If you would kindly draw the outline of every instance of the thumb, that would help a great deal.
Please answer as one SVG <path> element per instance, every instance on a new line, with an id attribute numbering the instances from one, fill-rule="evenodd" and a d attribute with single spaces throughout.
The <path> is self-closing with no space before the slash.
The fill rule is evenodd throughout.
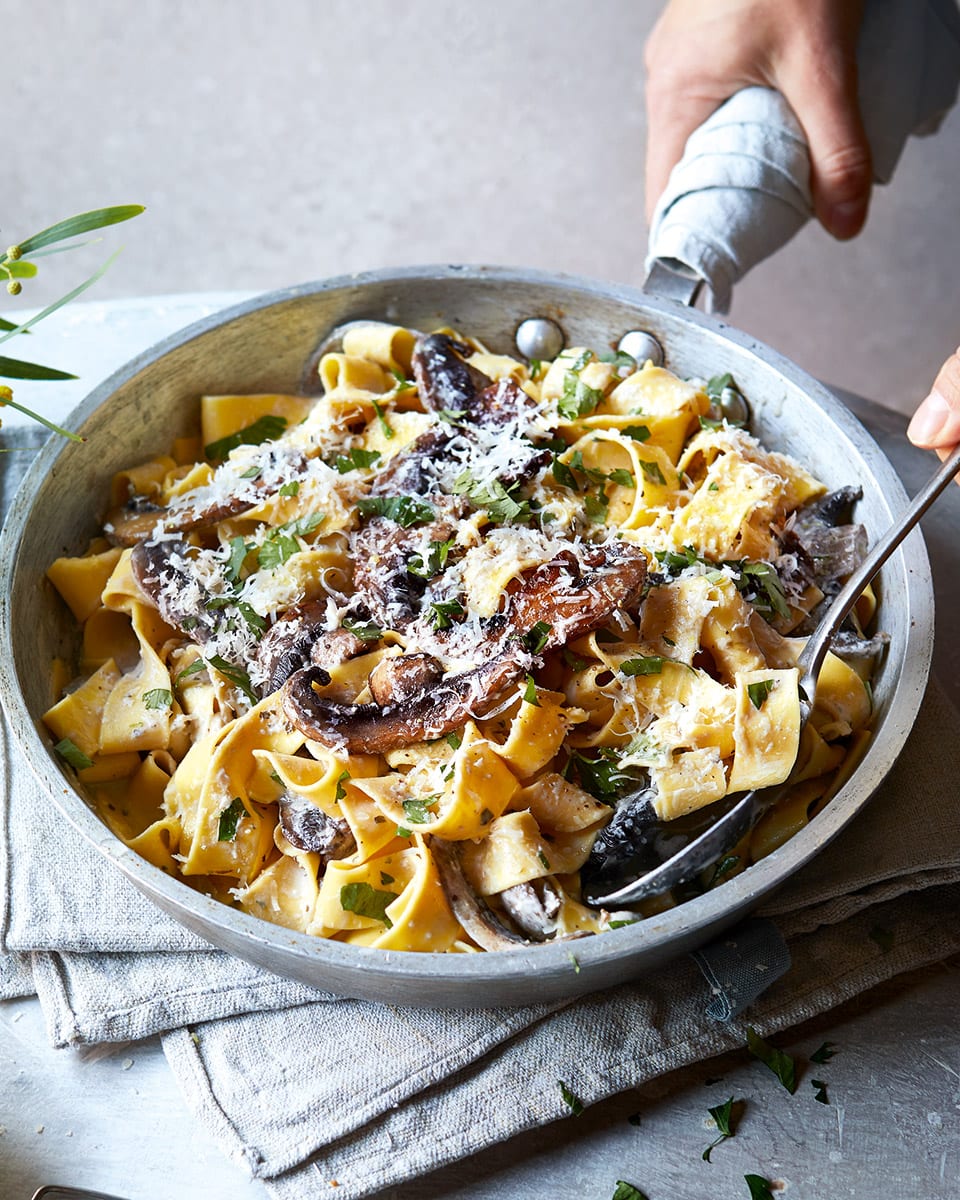
<path id="1" fill-rule="evenodd" d="M 930 393 L 917 408 L 907 430 L 908 436 L 913 443 L 923 448 L 946 449 L 960 442 L 960 348 L 944 364 L 937 376 Z"/>

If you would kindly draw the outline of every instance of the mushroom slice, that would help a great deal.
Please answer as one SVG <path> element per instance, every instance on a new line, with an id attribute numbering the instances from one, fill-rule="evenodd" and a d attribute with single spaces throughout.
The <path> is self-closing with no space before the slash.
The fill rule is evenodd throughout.
<path id="1" fill-rule="evenodd" d="M 477 395 L 490 385 L 492 380 L 464 360 L 472 352 L 466 344 L 455 341 L 445 334 L 432 334 L 418 340 L 413 351 L 412 364 L 421 402 L 428 411 L 470 412 L 474 409 Z"/>
<path id="2" fill-rule="evenodd" d="M 413 653 L 396 657 L 382 659 L 370 674 L 368 684 L 375 701 L 382 707 L 409 701 L 437 684 L 443 676 L 442 664 L 434 657 L 425 653 Z"/>
<path id="3" fill-rule="evenodd" d="M 279 797 L 279 814 L 281 831 L 289 843 L 298 849 L 319 854 L 324 868 L 329 861 L 342 858 L 352 853 L 356 848 L 356 842 L 347 820 L 332 817 L 308 799 L 290 791 L 286 791 Z"/>
<path id="4" fill-rule="evenodd" d="M 489 951 L 511 949 L 530 944 L 521 935 L 507 928 L 497 917 L 486 903 L 473 890 L 465 877 L 456 844 L 432 836 L 430 840 L 430 850 L 438 871 L 443 889 L 451 909 L 467 934 L 476 944 Z"/>
<path id="5" fill-rule="evenodd" d="M 512 625 L 520 631 L 529 630 L 540 621 L 551 627 L 545 646 L 556 647 L 601 627 L 618 610 L 635 610 L 640 603 L 647 574 L 647 561 L 643 550 L 625 543 L 612 543 L 608 546 L 589 548 L 580 559 L 572 551 L 563 551 L 551 560 L 525 572 L 507 586 L 506 614 Z"/>
<path id="6" fill-rule="evenodd" d="M 224 619 L 223 609 L 210 608 L 208 603 L 213 597 L 186 567 L 190 548 L 182 541 L 141 542 L 134 545 L 131 555 L 131 571 L 142 592 L 157 608 L 165 622 L 203 646 L 216 633 Z"/>
<path id="7" fill-rule="evenodd" d="M 137 545 L 150 536 L 159 523 L 167 533 L 183 533 L 210 526 L 251 509 L 262 497 L 250 498 L 231 497 L 227 501 L 202 508 L 185 507 L 176 509 L 159 507 L 150 502 L 144 503 L 142 498 L 136 498 L 127 505 L 108 514 L 105 526 L 107 537 L 115 545 L 127 547 Z"/>
<path id="8" fill-rule="evenodd" d="M 504 909 L 518 928 L 535 941 L 546 941 L 556 935 L 562 900 L 555 885 L 548 879 L 539 879 L 509 887 L 498 896 Z"/>
<path id="9" fill-rule="evenodd" d="M 366 648 L 365 643 L 347 629 L 325 630 L 327 604 L 319 601 L 308 601 L 289 608 L 263 637 L 256 651 L 256 660 L 266 681 L 263 690 L 263 696 L 279 690 L 293 673 L 311 663 L 329 669 L 361 654 Z"/>
<path id="10" fill-rule="evenodd" d="M 461 727 L 468 719 L 483 716 L 496 707 L 505 691 L 517 682 L 524 669 L 509 655 L 504 654 L 472 670 L 441 680 L 428 691 L 384 706 L 377 704 L 344 705 L 319 695 L 313 685 L 325 686 L 331 679 L 320 667 L 309 667 L 295 673 L 284 685 L 282 703 L 286 717 L 307 737 L 331 748 L 356 753 L 381 753 L 440 737 Z"/>

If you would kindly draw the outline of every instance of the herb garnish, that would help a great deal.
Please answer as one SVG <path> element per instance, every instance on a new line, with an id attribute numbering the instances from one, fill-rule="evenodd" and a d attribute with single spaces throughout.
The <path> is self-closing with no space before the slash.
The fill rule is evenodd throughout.
<path id="1" fill-rule="evenodd" d="M 415 383 L 404 376 L 402 372 L 395 368 L 389 368 L 396 382 L 393 390 L 396 394 L 400 394 L 415 388 Z"/>
<path id="2" fill-rule="evenodd" d="M 83 770 L 94 765 L 92 760 L 80 750 L 70 738 L 64 738 L 55 745 L 54 749 L 57 754 L 77 770 Z"/>
<path id="3" fill-rule="evenodd" d="M 451 548 L 456 544 L 456 536 L 444 541 L 431 540 L 426 561 L 421 554 L 414 554 L 407 563 L 407 569 L 410 573 L 422 578 L 431 578 L 443 571 L 446 565 Z"/>
<path id="4" fill-rule="evenodd" d="M 603 392 L 591 387 L 582 380 L 575 370 L 568 370 L 564 375 L 563 391 L 557 405 L 559 414 L 569 422 L 593 412 L 603 399 Z"/>
<path id="5" fill-rule="evenodd" d="M 450 747 L 455 751 L 459 749 L 462 744 L 462 739 L 456 732 L 452 732 L 447 734 L 445 739 Z"/>
<path id="6" fill-rule="evenodd" d="M 652 655 L 628 659 L 620 664 L 619 669 L 621 673 L 627 676 L 661 675 L 664 661 L 671 661 L 660 656 Z"/>
<path id="7" fill-rule="evenodd" d="M 810 1057 L 810 1062 L 820 1065 L 824 1064 L 834 1057 L 837 1052 L 833 1047 L 836 1044 L 826 1040 Z"/>
<path id="8" fill-rule="evenodd" d="M 645 476 L 653 482 L 666 487 L 666 480 L 658 463 L 650 461 L 641 460 L 641 467 Z"/>
<path id="9" fill-rule="evenodd" d="M 721 397 L 724 389 L 736 386 L 732 375 L 729 372 L 711 377 L 706 383 L 705 388 L 706 393 L 711 400 L 718 401 Z"/>
<path id="10" fill-rule="evenodd" d="M 775 686 L 775 680 L 771 679 L 757 681 L 747 684 L 747 692 L 751 703 L 758 711 L 762 708 L 766 699 Z"/>
<path id="11" fill-rule="evenodd" d="M 611 748 L 598 747 L 599 757 L 594 759 L 574 751 L 569 760 L 575 767 L 581 787 L 599 800 L 607 802 L 618 795 L 620 787 L 629 777 L 620 768 L 617 753 Z"/>
<path id="12" fill-rule="evenodd" d="M 342 627 L 346 629 L 360 640 L 366 643 L 379 641 L 383 634 L 382 629 L 373 622 L 361 622 L 348 618 L 344 618 L 341 623 Z"/>
<path id="13" fill-rule="evenodd" d="M 626 1181 L 618 1180 L 611 1200 L 648 1200 L 647 1196 L 632 1184 Z M 632 1124 L 634 1120 L 630 1117 Z"/>
<path id="14" fill-rule="evenodd" d="M 621 429 L 621 434 L 629 437 L 634 440 L 641 442 L 647 441 L 651 436 L 651 430 L 645 425 L 630 425 Z"/>
<path id="15" fill-rule="evenodd" d="M 395 432 L 386 419 L 382 407 L 375 399 L 372 403 L 379 425 L 384 436 L 387 440 L 394 438 Z"/>
<path id="16" fill-rule="evenodd" d="M 427 824 L 437 815 L 430 811 L 430 805 L 436 802 L 439 796 L 432 796 L 421 799 L 409 799 L 402 802 L 404 813 L 411 824 Z"/>
<path id="17" fill-rule="evenodd" d="M 722 1104 L 707 1110 L 716 1123 L 718 1137 L 701 1153 L 704 1161 L 710 1162 L 712 1149 L 735 1134 L 732 1125 L 732 1114 L 734 1101 L 732 1096 Z"/>
<path id="18" fill-rule="evenodd" d="M 538 620 L 522 638 L 523 646 L 533 655 L 539 654 L 545 647 L 552 632 L 552 626 L 544 621 Z"/>
<path id="19" fill-rule="evenodd" d="M 526 681 L 523 693 L 523 701 L 533 706 L 540 707 L 537 697 L 537 691 L 536 684 L 532 675 L 526 674 Z"/>
<path id="20" fill-rule="evenodd" d="M 577 1116 L 581 1115 L 584 1110 L 583 1103 L 568 1087 L 563 1080 L 558 1081 L 563 1100 L 571 1111 L 572 1115 Z"/>
<path id="21" fill-rule="evenodd" d="M 531 508 L 528 501 L 518 501 L 511 494 L 520 484 L 513 484 L 508 490 L 499 480 L 493 479 L 486 483 L 477 482 L 470 470 L 464 470 L 453 483 L 453 493 L 460 495 L 465 495 L 475 507 L 484 509 L 492 523 L 501 524 L 516 520 L 525 521 L 531 516 Z"/>
<path id="22" fill-rule="evenodd" d="M 281 485 L 279 491 L 279 495 L 285 498 L 289 498 L 297 496 L 300 489 L 300 485 L 299 481 L 293 480 Z"/>
<path id="23" fill-rule="evenodd" d="M 149 710 L 159 710 L 170 708 L 173 702 L 173 696 L 171 690 L 158 688 L 149 690 L 143 694 L 142 698 L 145 708 Z"/>
<path id="24" fill-rule="evenodd" d="M 345 454 L 337 455 L 330 465 L 341 475 L 359 469 L 368 469 L 376 463 L 381 457 L 380 452 L 367 450 L 360 448 L 352 448 Z"/>
<path id="25" fill-rule="evenodd" d="M 781 1083 L 791 1094 L 795 1093 L 797 1086 L 796 1064 L 793 1058 L 763 1040 L 752 1027 L 747 1026 L 747 1043 L 750 1053 L 757 1058 L 775 1074 Z"/>
<path id="26" fill-rule="evenodd" d="M 346 792 L 343 784 L 351 779 L 349 772 L 345 769 L 340 774 L 336 782 L 335 801 L 340 802 L 346 798 Z"/>
<path id="27" fill-rule="evenodd" d="M 229 543 L 229 555 L 226 566 L 225 574 L 228 581 L 233 584 L 239 582 L 240 574 L 246 557 L 251 547 L 243 537 L 238 536 L 231 539 Z"/>
<path id="28" fill-rule="evenodd" d="M 709 881 L 706 885 L 708 889 L 715 887 L 725 881 L 725 877 L 740 863 L 740 855 L 727 855 L 720 859 Z"/>
<path id="29" fill-rule="evenodd" d="M 429 620 L 435 630 L 441 631 L 451 628 L 453 623 L 450 617 L 462 615 L 465 611 L 462 605 L 456 600 L 431 602 L 429 606 L 430 610 Z"/>
<path id="30" fill-rule="evenodd" d="M 289 558 L 301 550 L 297 539 L 312 533 L 325 519 L 325 514 L 316 512 L 292 520 L 271 530 L 258 551 L 258 562 L 260 569 L 273 570 L 287 562 Z"/>
<path id="31" fill-rule="evenodd" d="M 234 449 L 242 445 L 259 445 L 266 441 L 278 438 L 285 430 L 288 423 L 285 417 L 269 414 L 264 414 L 250 425 L 205 446 L 205 456 L 211 460 L 225 460 Z"/>
<path id="32" fill-rule="evenodd" d="M 392 922 L 386 913 L 386 908 L 398 897 L 398 893 L 377 890 L 364 882 L 354 882 L 342 886 L 340 890 L 340 902 L 342 910 L 381 921 L 388 929 L 392 928 Z"/>
<path id="33" fill-rule="evenodd" d="M 220 815 L 218 829 L 218 842 L 231 841 L 235 840 L 239 823 L 246 814 L 246 810 L 241 797 L 235 797 L 230 804 Z"/>
<path id="34" fill-rule="evenodd" d="M 749 1188 L 751 1200 L 774 1200 L 770 1183 L 767 1179 L 756 1174 L 748 1174 L 743 1177 Z"/>
<path id="35" fill-rule="evenodd" d="M 253 690 L 249 676 L 245 671 L 229 663 L 221 655 L 213 655 L 206 661 L 208 665 L 213 667 L 233 686 L 240 690 L 253 705 L 258 704 L 258 698 Z"/>
<path id="36" fill-rule="evenodd" d="M 435 512 L 431 505 L 410 496 L 377 496 L 360 498 L 356 504 L 362 516 L 382 516 L 405 528 L 434 520 Z"/>

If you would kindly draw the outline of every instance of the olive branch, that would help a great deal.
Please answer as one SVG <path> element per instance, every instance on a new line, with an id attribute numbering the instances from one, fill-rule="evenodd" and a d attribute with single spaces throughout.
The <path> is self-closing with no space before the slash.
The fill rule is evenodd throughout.
<path id="1" fill-rule="evenodd" d="M 128 220 L 144 211 L 142 205 L 123 205 L 94 210 L 65 219 L 0 252 L 0 277 L 5 277 L 7 290 L 12 295 L 18 295 L 22 290 L 21 280 L 35 278 L 38 268 L 35 259 L 77 248 L 88 243 L 81 241 L 69 241 L 86 233 Z M 27 334 L 32 327 L 91 287 L 108 269 L 118 255 L 118 250 L 87 280 L 21 324 L 0 318 L 0 344 L 20 334 Z M 63 381 L 77 379 L 75 375 L 39 364 L 0 355 L 0 379 Z M 9 386 L 0 384 L 0 407 L 9 406 L 73 441 L 81 442 L 86 440 L 60 427 L 43 416 L 16 402 Z"/>

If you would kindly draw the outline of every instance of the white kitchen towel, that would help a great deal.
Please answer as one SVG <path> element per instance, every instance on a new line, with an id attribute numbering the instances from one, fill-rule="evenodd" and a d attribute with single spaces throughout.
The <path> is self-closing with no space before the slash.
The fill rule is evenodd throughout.
<path id="1" fill-rule="evenodd" d="M 656 208 L 650 229 L 647 270 L 657 258 L 678 260 L 707 282 L 709 307 L 722 313 L 729 309 L 733 285 L 754 266 L 786 243 L 812 215 L 809 156 L 804 134 L 788 104 L 777 91 L 752 86 L 735 94 L 692 134 Z M 960 25 L 955 0 L 867 0 L 858 50 L 860 103 L 878 182 L 888 182 L 910 134 L 931 132 L 956 99 L 960 78 Z"/>

